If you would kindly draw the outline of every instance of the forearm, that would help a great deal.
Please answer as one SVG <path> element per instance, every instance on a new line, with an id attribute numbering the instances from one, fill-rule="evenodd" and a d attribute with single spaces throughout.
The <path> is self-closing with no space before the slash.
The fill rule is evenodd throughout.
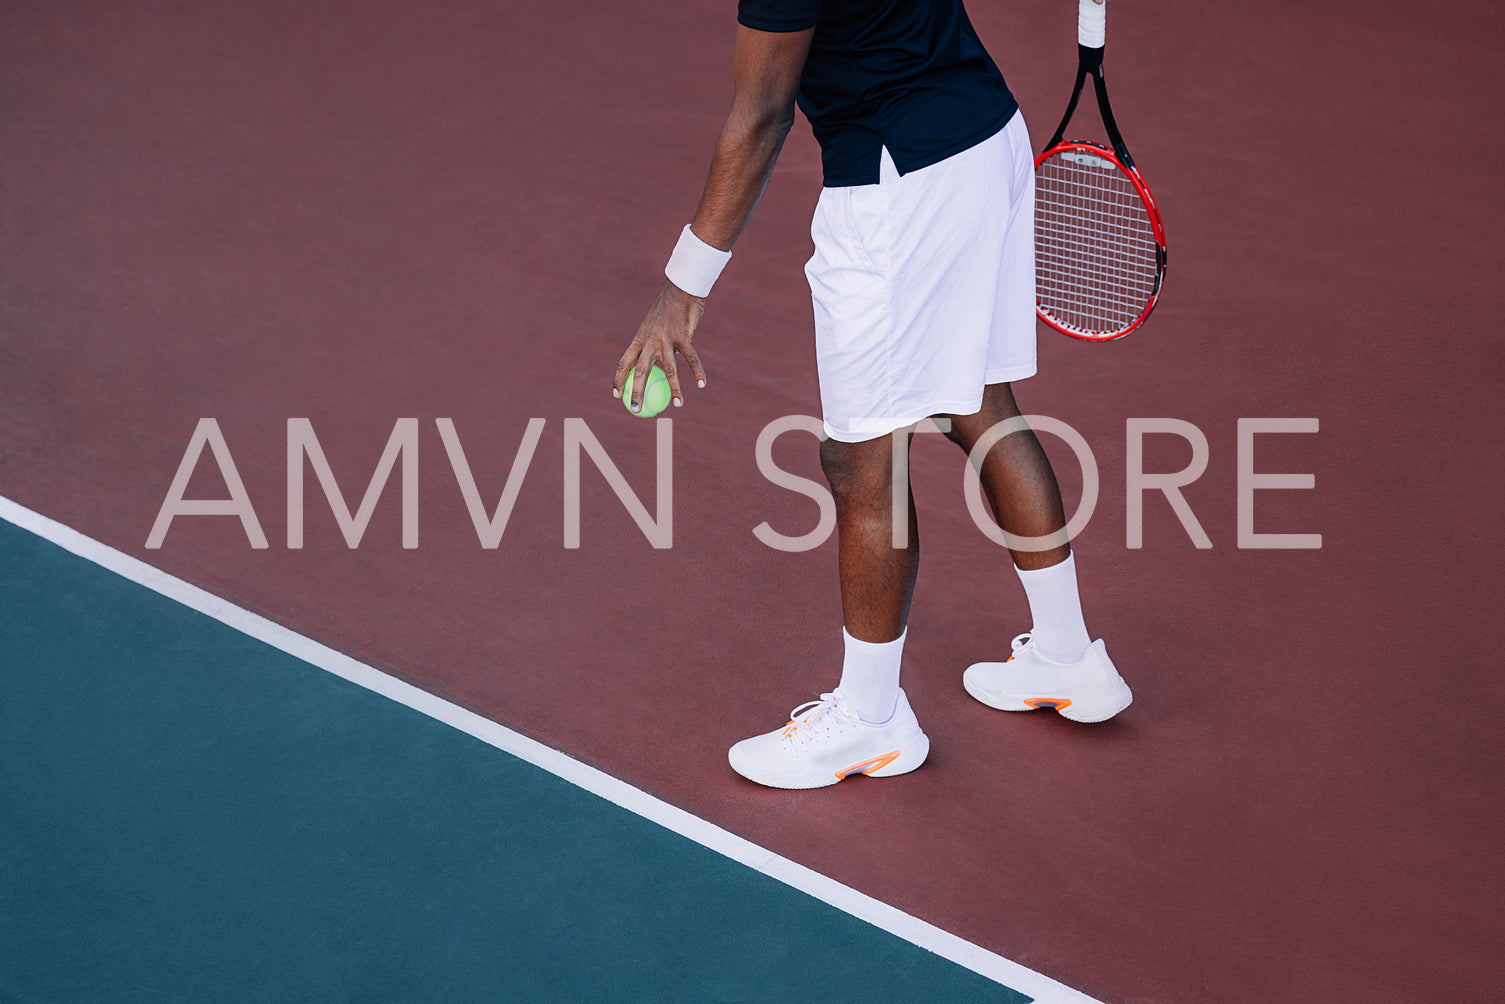
<path id="1" fill-rule="evenodd" d="M 734 110 L 718 138 L 704 190 L 691 225 L 694 232 L 700 239 L 722 250 L 729 250 L 746 224 L 763 193 L 781 148 L 793 123 L 793 114 L 742 115 Z"/>

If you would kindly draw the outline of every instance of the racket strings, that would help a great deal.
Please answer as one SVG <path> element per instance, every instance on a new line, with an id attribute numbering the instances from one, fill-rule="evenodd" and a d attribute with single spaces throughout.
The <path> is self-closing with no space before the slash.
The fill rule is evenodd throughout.
<path id="1" fill-rule="evenodd" d="M 1037 297 L 1040 308 L 1064 325 L 1087 335 L 1125 331 L 1140 317 L 1155 293 L 1159 271 L 1158 245 L 1148 211 L 1132 180 L 1111 161 L 1076 151 L 1064 151 L 1047 158 L 1036 170 L 1036 214 L 1035 218 Z"/>

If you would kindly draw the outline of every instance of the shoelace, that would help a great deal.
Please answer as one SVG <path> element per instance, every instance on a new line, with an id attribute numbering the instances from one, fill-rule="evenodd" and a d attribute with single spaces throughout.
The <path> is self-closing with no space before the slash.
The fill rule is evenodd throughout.
<path id="1" fill-rule="evenodd" d="M 1015 656 L 1028 645 L 1031 639 L 1031 632 L 1025 632 L 1015 637 L 1011 643 L 1012 652 Z"/>
<path id="2" fill-rule="evenodd" d="M 845 705 L 846 695 L 834 691 L 821 695 L 819 700 L 808 702 L 795 708 L 790 714 L 790 719 L 783 732 L 783 737 L 798 748 L 828 736 L 832 730 L 857 719 Z"/>

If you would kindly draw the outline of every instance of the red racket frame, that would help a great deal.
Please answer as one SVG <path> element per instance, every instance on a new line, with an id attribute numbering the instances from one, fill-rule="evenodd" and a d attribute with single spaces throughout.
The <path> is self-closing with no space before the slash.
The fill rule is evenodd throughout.
<path id="1" fill-rule="evenodd" d="M 1056 143 L 1037 157 L 1034 163 L 1035 171 L 1046 160 L 1057 153 L 1073 151 L 1083 151 L 1109 161 L 1130 180 L 1148 212 L 1156 245 L 1156 261 L 1157 269 L 1154 288 L 1145 307 L 1135 320 L 1124 329 L 1110 332 L 1085 332 L 1064 326 L 1044 309 L 1037 298 L 1036 312 L 1040 320 L 1061 333 L 1080 340 L 1098 342 L 1116 340 L 1134 331 L 1148 318 L 1158 300 L 1163 285 L 1167 255 L 1165 235 L 1159 212 L 1152 194 L 1135 167 L 1125 165 L 1112 148 L 1091 141 L 1075 140 Z"/>

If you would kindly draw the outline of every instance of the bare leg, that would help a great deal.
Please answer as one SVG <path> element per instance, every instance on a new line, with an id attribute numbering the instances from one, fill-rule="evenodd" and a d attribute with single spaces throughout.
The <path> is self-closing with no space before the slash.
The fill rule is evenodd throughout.
<path id="1" fill-rule="evenodd" d="M 1061 530 L 1066 523 L 1059 488 L 1047 456 L 1033 432 L 1024 430 L 1007 435 L 990 448 L 982 464 L 981 482 L 997 523 L 1006 531 L 1017 536 L 1042 537 Z M 993 426 L 1020 414 L 1008 383 L 987 385 L 979 413 L 968 416 L 950 416 L 951 429 L 947 436 L 969 454 L 976 442 Z M 1015 566 L 1028 571 L 1053 566 L 1067 559 L 1071 552 L 1068 543 L 1043 551 L 1010 550 Z"/>
<path id="2" fill-rule="evenodd" d="M 907 548 L 893 547 L 893 437 L 886 436 L 855 444 L 828 439 L 820 445 L 822 466 L 833 493 L 837 514 L 840 581 L 844 623 L 849 634 L 865 642 L 881 643 L 895 640 L 904 632 L 918 566 L 919 544 L 913 496 L 909 495 L 909 528 Z"/>

